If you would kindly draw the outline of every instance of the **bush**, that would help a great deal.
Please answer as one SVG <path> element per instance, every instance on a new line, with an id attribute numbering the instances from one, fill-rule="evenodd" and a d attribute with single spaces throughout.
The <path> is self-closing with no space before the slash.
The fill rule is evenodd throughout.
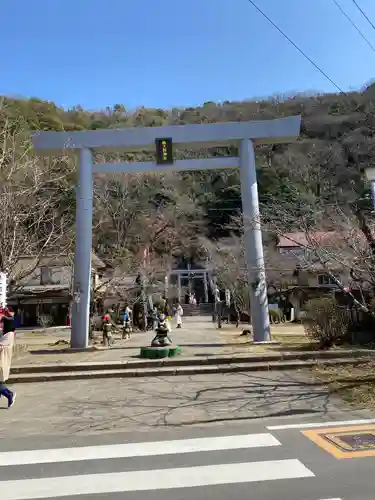
<path id="1" fill-rule="evenodd" d="M 306 314 L 302 321 L 306 334 L 312 339 L 319 342 L 321 348 L 327 348 L 343 340 L 347 332 L 349 324 L 349 318 L 344 309 L 342 309 L 333 297 L 323 297 L 310 300 L 305 306 Z"/>

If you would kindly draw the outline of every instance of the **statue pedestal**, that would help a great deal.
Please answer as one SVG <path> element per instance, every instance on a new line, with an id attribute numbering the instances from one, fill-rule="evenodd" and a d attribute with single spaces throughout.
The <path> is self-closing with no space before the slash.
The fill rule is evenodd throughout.
<path id="1" fill-rule="evenodd" d="M 181 348 L 176 345 L 170 344 L 163 346 L 153 346 L 141 347 L 140 354 L 140 358 L 154 359 L 158 359 L 177 356 L 181 353 Z"/>

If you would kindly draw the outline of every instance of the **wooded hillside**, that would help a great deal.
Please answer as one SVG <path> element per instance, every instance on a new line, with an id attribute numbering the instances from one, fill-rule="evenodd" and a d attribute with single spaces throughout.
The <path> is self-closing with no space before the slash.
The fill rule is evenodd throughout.
<path id="1" fill-rule="evenodd" d="M 58 108 L 54 103 L 33 99 L 2 99 L 0 111 L 1 149 L 0 228 L 0 268 L 10 270 L 20 254 L 72 246 L 75 204 L 74 195 L 74 166 L 70 158 L 42 161 L 35 157 L 29 142 L 30 133 L 37 130 L 75 130 L 232 121 L 260 120 L 299 114 L 303 116 L 302 136 L 298 143 L 259 147 L 257 153 L 259 190 L 265 224 L 274 231 L 299 230 L 302 224 L 317 228 L 335 226 L 329 206 L 353 213 L 361 223 L 366 223 L 370 207 L 369 188 L 362 173 L 365 166 L 375 166 L 375 84 L 362 91 L 343 95 L 296 96 L 256 101 L 214 103 L 206 102 L 201 107 L 171 110 L 138 108 L 128 112 L 121 103 L 101 111 L 89 112 L 78 106 L 69 110 Z M 153 260 L 168 259 L 170 255 L 198 256 L 201 250 L 200 236 L 217 239 L 229 235 L 228 225 L 241 208 L 239 178 L 237 170 L 188 173 L 98 176 L 95 182 L 94 249 L 105 260 L 129 265 L 145 257 L 145 247 L 149 264 L 153 267 Z M 234 154 L 231 147 L 207 152 L 214 156 Z M 142 153 L 128 157 L 141 159 Z M 180 151 L 181 158 L 189 153 Z"/>

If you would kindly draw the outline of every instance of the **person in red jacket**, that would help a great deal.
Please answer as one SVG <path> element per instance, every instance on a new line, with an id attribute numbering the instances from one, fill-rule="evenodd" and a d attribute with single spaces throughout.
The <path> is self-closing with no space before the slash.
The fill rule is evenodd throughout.
<path id="1" fill-rule="evenodd" d="M 110 347 L 112 343 L 112 329 L 113 325 L 110 313 L 110 311 L 108 311 L 104 314 L 103 319 L 102 329 L 103 335 L 103 345 L 107 345 Z"/>

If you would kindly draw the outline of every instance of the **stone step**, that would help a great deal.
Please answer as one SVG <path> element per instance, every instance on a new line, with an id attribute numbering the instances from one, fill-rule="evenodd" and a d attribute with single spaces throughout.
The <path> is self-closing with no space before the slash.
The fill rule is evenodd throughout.
<path id="1" fill-rule="evenodd" d="M 266 363 L 281 361 L 298 361 L 321 360 L 352 359 L 373 360 L 375 356 L 375 350 L 343 350 L 333 351 L 301 351 L 278 353 L 271 353 L 240 355 L 223 355 L 195 357 L 183 357 L 155 359 L 137 359 L 125 361 L 90 361 L 75 363 L 57 363 L 41 364 L 13 365 L 11 369 L 11 375 L 52 372 L 81 372 L 85 371 L 92 372 L 104 370 L 125 370 L 166 367 L 170 368 L 197 365 L 201 366 L 218 365 Z"/>
<path id="2" fill-rule="evenodd" d="M 198 305 L 189 304 L 185 304 L 182 306 L 184 311 L 184 315 L 187 316 L 200 316 L 211 315 L 213 310 L 213 304 L 211 303 L 202 303 Z"/>
<path id="3" fill-rule="evenodd" d="M 342 365 L 359 365 L 368 362 L 368 360 L 352 358 L 344 358 L 340 359 L 318 360 L 319 359 L 305 360 L 283 361 L 245 363 L 223 365 L 211 365 L 207 366 L 195 365 L 180 367 L 165 366 L 152 368 L 99 370 L 91 371 L 79 371 L 48 373 L 49 372 L 35 373 L 11 374 L 9 381 L 10 384 L 21 383 L 29 383 L 53 381 L 58 381 L 108 378 L 124 378 L 162 376 L 169 376 L 223 373 L 248 372 L 278 370 L 289 370 L 313 367 L 318 364 L 327 366 Z"/>

